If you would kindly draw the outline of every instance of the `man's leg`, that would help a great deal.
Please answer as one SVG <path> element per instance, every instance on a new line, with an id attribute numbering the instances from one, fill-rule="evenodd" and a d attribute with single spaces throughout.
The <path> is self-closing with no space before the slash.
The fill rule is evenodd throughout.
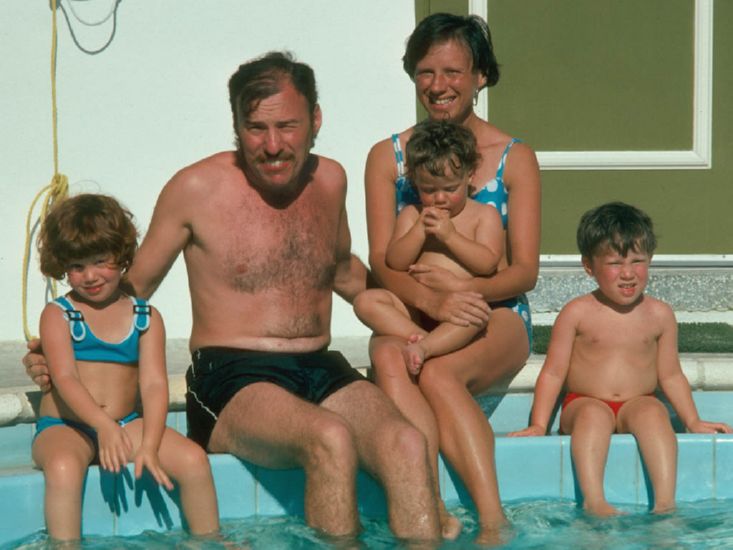
<path id="1" fill-rule="evenodd" d="M 374 385 L 365 381 L 352 383 L 336 392 L 323 401 L 322 406 L 336 413 L 348 422 L 355 437 L 360 463 L 381 482 L 386 492 L 390 527 L 398 538 L 417 540 L 440 540 L 440 528 L 437 499 L 424 436 L 401 415 L 391 401 Z"/>
<path id="2" fill-rule="evenodd" d="M 349 426 L 339 415 L 298 398 L 274 384 L 260 382 L 248 386 L 239 391 L 222 410 L 211 436 L 208 449 L 213 452 L 227 452 L 260 465 L 273 468 L 303 467 L 306 475 L 305 500 L 305 516 L 308 524 L 333 536 L 355 535 L 359 530 L 355 481 L 358 462 L 353 434 Z"/>

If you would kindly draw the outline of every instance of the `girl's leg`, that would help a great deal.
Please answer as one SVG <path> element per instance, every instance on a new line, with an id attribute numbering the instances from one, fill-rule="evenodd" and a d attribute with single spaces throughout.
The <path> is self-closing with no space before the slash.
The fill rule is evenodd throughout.
<path id="1" fill-rule="evenodd" d="M 45 481 L 44 509 L 46 525 L 49 536 L 53 539 L 66 541 L 81 539 L 82 488 L 87 470 L 97 451 L 89 438 L 71 427 L 60 425 L 47 428 L 36 437 L 32 447 L 32 457 L 37 466 L 43 470 Z"/>
<path id="2" fill-rule="evenodd" d="M 204 535 L 216 533 L 219 529 L 218 505 L 210 466 L 206 452 L 197 444 L 174 430 L 166 428 L 163 434 L 158 453 L 160 464 L 164 470 L 179 486 L 182 510 L 190 531 L 193 535 Z M 136 450 L 142 439 L 143 419 L 138 419 L 125 426 Z"/>
<path id="3" fill-rule="evenodd" d="M 618 514 L 620 512 L 606 501 L 604 490 L 604 475 L 611 435 L 616 429 L 616 420 L 610 407 L 601 401 L 588 397 L 580 397 L 569 403 L 561 415 L 560 424 L 562 432 L 571 435 L 571 452 L 579 485 L 583 495 L 583 508 L 593 515 L 606 516 Z"/>
<path id="4" fill-rule="evenodd" d="M 619 431 L 633 434 L 636 439 L 645 464 L 650 476 L 654 494 L 654 512 L 666 512 L 672 510 L 675 506 L 676 473 L 677 469 L 677 440 L 671 425 L 667 410 L 659 400 L 652 396 L 642 396 L 626 402 L 619 411 L 618 418 Z"/>
<path id="5" fill-rule="evenodd" d="M 397 336 L 405 340 L 416 334 L 425 335 L 426 331 L 413 321 L 406 307 L 394 293 L 383 289 L 369 289 L 358 294 L 354 301 L 354 312 L 360 320 L 377 334 L 384 335 Z"/>
<path id="6" fill-rule="evenodd" d="M 435 415 L 439 429 L 440 450 L 462 479 L 477 508 L 481 529 L 479 539 L 488 541 L 496 538 L 497 531 L 506 521 L 500 503 L 494 457 L 494 434 L 486 417 L 473 397 L 493 386 L 507 384 L 525 364 L 530 349 L 523 322 L 517 314 L 508 309 L 497 309 L 493 313 L 486 332 L 467 346 L 455 352 L 429 360 L 424 365 L 419 380 L 419 386 Z"/>
<path id="7" fill-rule="evenodd" d="M 450 539 L 456 538 L 460 531 L 460 524 L 456 518 L 448 514 L 440 495 L 438 472 L 438 460 L 439 444 L 437 424 L 430 406 L 421 392 L 414 378 L 410 376 L 406 369 L 402 351 L 405 345 L 404 339 L 390 336 L 374 336 L 370 343 L 370 353 L 375 383 L 395 404 L 399 410 L 426 438 L 435 494 L 439 504 L 443 537 Z"/>

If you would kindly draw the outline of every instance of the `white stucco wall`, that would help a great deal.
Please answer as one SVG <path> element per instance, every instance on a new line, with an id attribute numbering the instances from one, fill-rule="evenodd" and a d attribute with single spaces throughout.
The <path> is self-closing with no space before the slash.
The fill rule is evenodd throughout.
<path id="1" fill-rule="evenodd" d="M 163 184 L 180 168 L 214 152 L 231 147 L 233 139 L 226 87 L 228 77 L 241 62 L 273 49 L 289 49 L 315 69 L 325 120 L 314 151 L 341 161 L 350 179 L 347 205 L 356 253 L 366 260 L 367 243 L 364 213 L 363 172 L 367 152 L 374 142 L 414 123 L 414 89 L 400 66 L 404 42 L 414 25 L 413 2 L 405 0 L 219 0 L 212 2 L 185 0 L 126 0 L 118 6 L 116 35 L 108 48 L 98 55 L 86 55 L 73 44 L 66 21 L 58 12 L 58 95 L 60 172 L 68 175 L 72 193 L 87 191 L 113 194 L 132 210 L 142 233 L 146 230 L 156 197 Z M 0 341 L 22 339 L 21 308 L 21 275 L 26 213 L 35 194 L 50 181 L 53 171 L 50 80 L 51 11 L 48 0 L 1 0 L 0 7 L 0 215 L 4 235 L 0 240 L 0 281 L 4 305 L 0 321 Z M 180 258 L 153 299 L 165 317 L 169 338 L 187 338 L 190 328 L 190 305 L 184 267 Z M 336 296 L 334 304 L 333 336 L 368 334 L 346 304 Z M 34 334 L 44 298 L 44 286 L 34 255 L 30 266 L 29 319 Z M 103 45 L 112 30 L 112 19 L 95 28 L 71 20 L 80 43 L 90 50 Z M 111 9 L 114 0 L 72 0 L 78 15 L 95 22 Z"/>

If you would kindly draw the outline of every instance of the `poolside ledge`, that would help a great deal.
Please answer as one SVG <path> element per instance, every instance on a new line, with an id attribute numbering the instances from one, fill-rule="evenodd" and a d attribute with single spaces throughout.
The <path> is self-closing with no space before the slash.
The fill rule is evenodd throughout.
<path id="1" fill-rule="evenodd" d="M 21 341 L 2 341 L 0 345 L 0 426 L 35 422 L 35 411 L 41 392 L 28 380 L 19 360 L 25 352 L 25 344 Z M 700 391 L 710 391 L 733 390 L 733 354 L 682 354 L 681 359 L 683 370 L 693 389 Z M 170 388 L 170 412 L 183 411 L 185 407 L 185 386 L 184 373 L 189 364 L 189 355 L 186 339 L 172 339 L 167 342 L 167 351 Z M 366 337 L 335 338 L 330 348 L 340 350 L 352 364 L 363 372 L 368 371 L 369 363 Z M 508 389 L 509 393 L 528 393 L 533 391 L 534 384 L 544 359 L 544 355 L 531 355 L 526 366 L 511 383 Z"/>

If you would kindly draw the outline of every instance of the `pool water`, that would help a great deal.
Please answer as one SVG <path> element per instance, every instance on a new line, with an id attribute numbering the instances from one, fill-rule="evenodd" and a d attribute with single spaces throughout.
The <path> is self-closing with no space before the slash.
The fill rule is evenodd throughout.
<path id="1" fill-rule="evenodd" d="M 641 506 L 618 506 L 626 515 L 604 519 L 593 518 L 586 515 L 570 500 L 549 499 L 510 502 L 504 507 L 512 526 L 506 533 L 506 543 L 499 548 L 516 549 L 561 548 L 566 549 L 609 548 L 628 550 L 653 548 L 658 549 L 712 549 L 733 548 L 733 500 L 711 500 L 680 503 L 674 513 L 654 516 Z M 224 521 L 221 527 L 228 547 L 247 548 L 254 550 L 327 549 L 334 548 L 333 543 L 326 541 L 305 525 L 302 517 L 277 517 Z M 204 550 L 224 548 L 222 543 L 192 540 L 179 530 L 164 533 L 149 531 L 133 537 L 86 537 L 80 548 L 92 550 L 107 550 L 123 548 L 154 550 L 179 546 Z M 390 533 L 386 520 L 365 520 L 364 532 L 360 537 L 363 547 L 369 549 L 393 549 L 397 543 Z M 458 549 L 475 548 L 476 523 L 474 511 L 458 506 L 452 510 L 464 523 L 464 530 L 459 540 L 442 544 L 440 549 Z M 48 539 L 41 532 L 2 547 L 2 550 L 20 548 L 29 550 L 48 548 Z"/>

